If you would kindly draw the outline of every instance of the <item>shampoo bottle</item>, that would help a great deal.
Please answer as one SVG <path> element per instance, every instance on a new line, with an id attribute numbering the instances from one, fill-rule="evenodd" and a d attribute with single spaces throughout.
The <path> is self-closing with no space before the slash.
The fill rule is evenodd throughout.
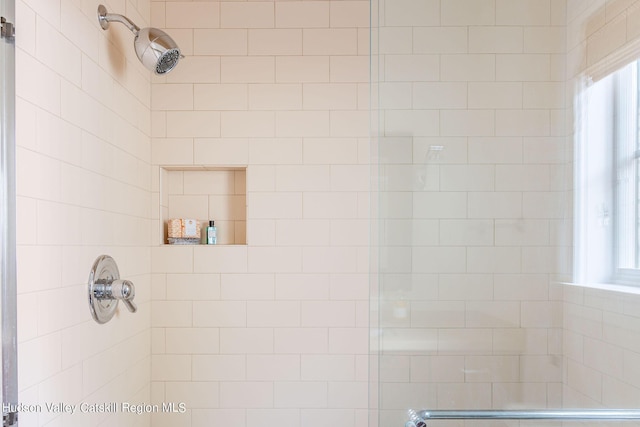
<path id="1" fill-rule="evenodd" d="M 212 245 L 213 243 L 213 245 L 217 244 L 217 229 L 214 224 L 214 220 L 210 220 L 209 222 L 209 226 L 206 228 L 206 232 L 207 244 Z"/>

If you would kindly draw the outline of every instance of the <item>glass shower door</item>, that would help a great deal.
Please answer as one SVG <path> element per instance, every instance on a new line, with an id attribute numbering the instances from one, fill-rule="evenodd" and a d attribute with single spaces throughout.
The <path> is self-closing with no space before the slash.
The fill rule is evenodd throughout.
<path id="1" fill-rule="evenodd" d="M 586 68 L 636 39 L 638 31 L 621 31 L 636 13 L 637 2 L 574 0 L 373 0 L 372 5 L 372 115 L 377 183 L 373 216 L 375 289 L 372 306 L 373 394 L 377 403 L 378 426 L 395 426 L 432 420 L 471 419 L 503 425 L 503 419 L 596 419 L 637 418 L 640 405 L 640 325 L 639 296 L 566 284 L 573 280 L 573 149 L 580 117 L 574 106 Z M 591 412 L 613 408 L 631 411 Z M 415 410 L 417 419 L 410 421 L 409 409 Z"/>
<path id="2" fill-rule="evenodd" d="M 17 425 L 18 388 L 17 383 L 17 322 L 16 279 L 16 245 L 15 212 L 16 197 L 15 190 L 15 47 L 14 42 L 15 4 L 14 0 L 0 0 L 1 31 L 0 44 L 0 116 L 1 120 L 0 149 L 0 305 L 2 349 L 2 373 L 1 378 L 3 427 Z"/>

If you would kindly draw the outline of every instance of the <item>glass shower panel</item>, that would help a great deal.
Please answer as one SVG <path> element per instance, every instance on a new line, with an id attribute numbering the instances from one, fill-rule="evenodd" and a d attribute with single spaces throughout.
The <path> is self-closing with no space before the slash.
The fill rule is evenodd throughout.
<path id="1" fill-rule="evenodd" d="M 566 274 L 567 240 L 571 238 L 569 215 L 571 206 L 566 177 L 570 172 L 566 145 L 568 138 L 565 73 L 567 8 L 564 1 L 377 0 L 373 20 L 372 36 L 375 134 L 374 143 L 377 147 L 378 202 L 375 208 L 378 297 L 373 326 L 377 345 L 379 426 L 404 426 L 409 408 L 443 410 L 561 408 L 563 395 L 563 286 L 556 283 Z M 463 421 L 432 421 L 449 425 Z"/>
<path id="2" fill-rule="evenodd" d="M 377 202 L 373 207 L 376 287 L 371 318 L 376 382 L 371 392 L 377 399 L 378 426 L 401 426 L 408 420 L 407 409 L 458 410 L 516 410 L 582 408 L 640 408 L 640 375 L 636 375 L 640 354 L 636 348 L 640 332 L 638 296 L 567 285 L 572 281 L 573 235 L 573 157 L 574 131 L 580 118 L 573 108 L 581 86 L 577 85 L 590 59 L 601 59 L 640 34 L 622 30 L 636 13 L 639 2 L 574 0 L 379 0 L 372 2 L 372 111 L 377 171 Z M 429 421 L 449 425 L 463 421 Z M 494 424 L 505 421 L 477 421 Z"/>

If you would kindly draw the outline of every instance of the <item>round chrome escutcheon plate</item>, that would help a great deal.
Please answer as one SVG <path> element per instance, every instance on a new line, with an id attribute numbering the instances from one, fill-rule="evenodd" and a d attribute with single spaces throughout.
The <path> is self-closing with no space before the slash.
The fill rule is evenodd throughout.
<path id="1" fill-rule="evenodd" d="M 101 324 L 108 322 L 114 316 L 118 301 L 114 299 L 103 299 L 105 287 L 112 282 L 120 278 L 118 267 L 112 257 L 108 255 L 101 255 L 95 261 L 91 270 L 88 281 L 88 292 L 90 311 L 95 321 Z"/>

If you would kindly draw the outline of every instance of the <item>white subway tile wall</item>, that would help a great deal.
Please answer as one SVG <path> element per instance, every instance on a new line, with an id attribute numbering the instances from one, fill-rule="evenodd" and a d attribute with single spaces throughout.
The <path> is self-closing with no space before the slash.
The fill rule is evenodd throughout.
<path id="1" fill-rule="evenodd" d="M 246 234 L 215 247 L 178 247 L 166 245 L 152 248 L 152 270 L 159 278 L 152 307 L 152 388 L 156 402 L 180 398 L 187 401 L 188 411 L 179 424 L 194 426 L 211 425 L 211 421 L 233 418 L 232 425 L 245 426 L 260 416 L 277 424 L 299 426 L 303 419 L 336 420 L 337 425 L 366 426 L 368 383 L 368 272 L 370 163 L 368 146 L 369 124 L 368 86 L 369 78 L 369 2 L 349 1 L 186 2 L 152 1 L 153 23 L 171 31 L 193 31 L 193 40 L 178 41 L 187 52 L 194 52 L 179 64 L 190 68 L 151 82 L 153 135 L 150 161 L 155 166 L 185 168 L 164 172 L 154 200 L 163 200 L 162 215 L 201 217 L 221 202 L 214 194 L 238 194 L 238 184 L 243 186 L 241 205 L 246 205 Z M 246 167 L 246 173 L 231 182 L 225 172 L 198 172 L 188 167 Z M 154 413 L 153 425 L 168 425 L 173 418 Z M 219 236 L 225 236 L 226 218 L 220 217 Z M 211 69 L 207 73 L 188 64 L 193 61 Z M 178 369 L 170 368 L 175 357 Z"/>
<path id="2" fill-rule="evenodd" d="M 17 0 L 17 23 L 18 227 L 20 398 L 21 402 L 82 401 L 185 402 L 186 414 L 21 414 L 24 425 L 266 425 L 367 427 L 368 393 L 382 397 L 381 424 L 401 425 L 408 407 L 471 408 L 529 406 L 633 405 L 639 395 L 637 299 L 604 292 L 557 288 L 549 284 L 570 265 L 570 226 L 564 166 L 573 157 L 565 145 L 571 134 L 569 78 L 638 36 L 639 1 L 487 0 L 386 0 L 370 41 L 369 1 L 176 1 L 118 2 L 119 10 L 141 26 L 153 25 L 168 30 L 187 55 L 167 77 L 149 76 L 130 49 L 130 32 L 119 24 L 104 33 L 96 21 L 95 6 L 65 1 Z M 163 247 L 162 220 L 172 213 L 205 215 L 222 201 L 214 193 L 245 187 L 246 223 L 226 227 L 240 245 L 208 247 Z M 81 296 L 92 260 L 104 252 L 115 256 L 122 275 L 136 282 L 139 313 L 122 312 L 108 325 L 95 325 Z M 380 324 L 384 329 L 379 386 L 369 380 L 369 271 L 379 266 L 381 285 Z M 246 167 L 246 173 L 215 179 L 198 173 L 172 181 L 163 166 Z M 369 102 L 380 117 L 378 147 L 369 147 Z M 369 264 L 371 222 L 379 219 L 382 249 Z M 372 185 L 369 162 L 381 162 L 380 182 Z M 380 189 L 379 198 L 370 198 L 371 189 Z M 163 192 L 165 185 L 182 192 Z"/>
<path id="3" fill-rule="evenodd" d="M 16 24 L 21 30 L 16 38 L 18 294 L 18 373 L 19 401 L 26 404 L 66 403 L 73 404 L 116 401 L 136 403 L 151 402 L 151 317 L 159 316 L 151 307 L 151 124 L 150 75 L 139 64 L 130 47 L 131 34 L 122 26 L 113 25 L 111 32 L 104 32 L 97 23 L 94 4 L 82 6 L 75 2 L 17 0 L 16 5 Z M 107 253 L 116 259 L 121 276 L 135 282 L 138 313 L 132 314 L 122 308 L 110 323 L 100 326 L 92 319 L 86 300 L 86 281 L 95 257 Z M 150 424 L 150 414 L 102 413 L 77 412 L 73 415 L 44 410 L 20 414 L 20 423 L 33 426 L 56 425 L 119 425 L 144 426 Z M 143 27 L 149 23 L 149 4 L 120 4 L 121 9 L 112 12 L 127 14 Z M 192 104 L 189 93 L 183 91 L 177 105 Z"/>

